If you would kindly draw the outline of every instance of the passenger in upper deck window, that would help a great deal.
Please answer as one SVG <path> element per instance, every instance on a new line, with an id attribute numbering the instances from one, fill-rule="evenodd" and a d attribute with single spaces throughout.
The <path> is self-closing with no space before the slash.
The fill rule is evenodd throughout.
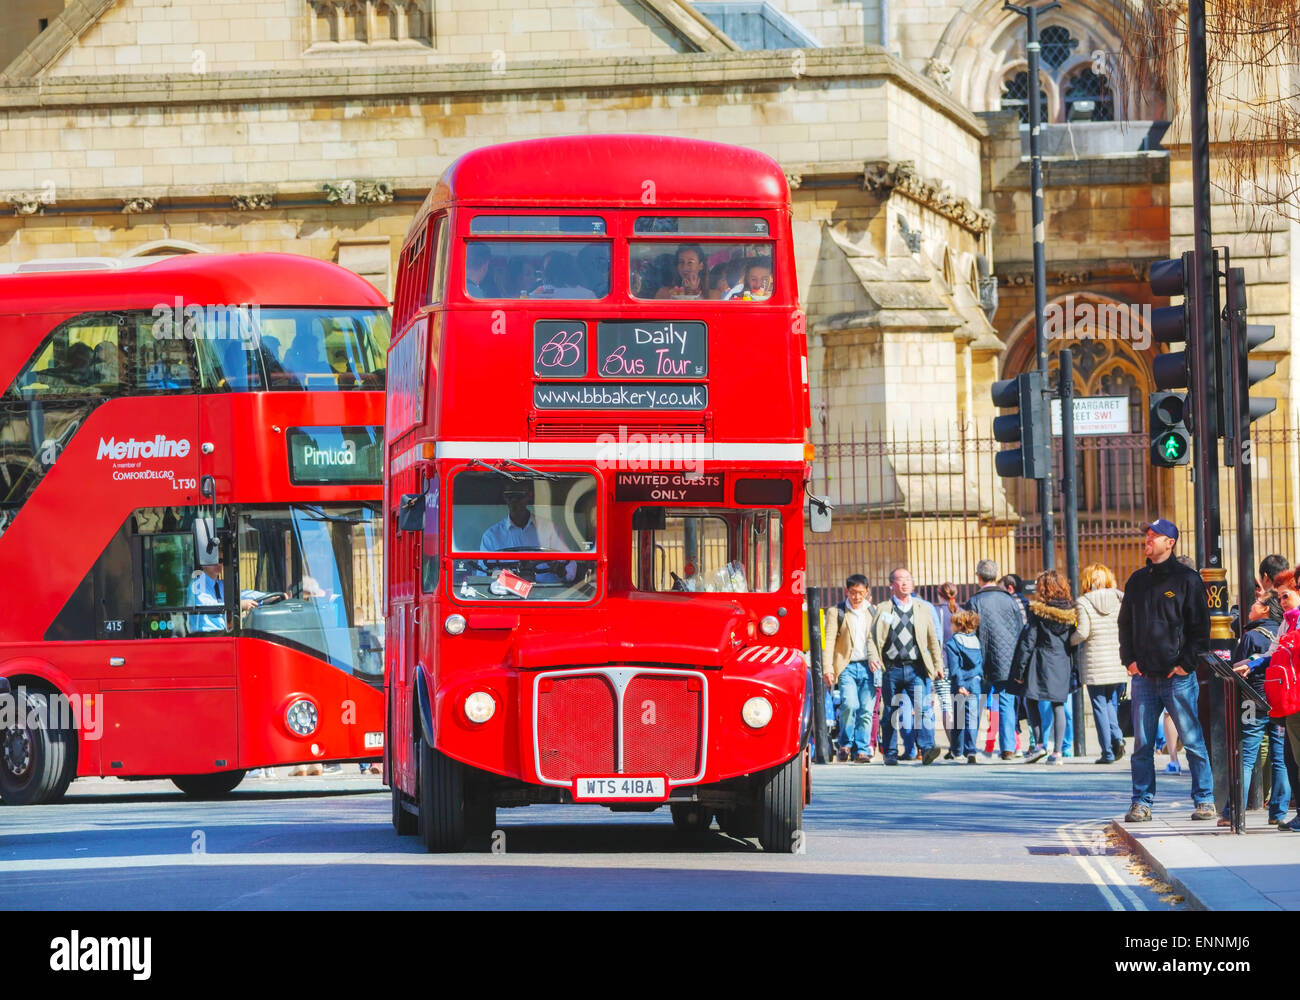
<path id="1" fill-rule="evenodd" d="M 466 289 L 468 294 L 474 298 L 486 298 L 491 297 L 484 289 L 483 284 L 492 261 L 492 255 L 488 247 L 478 243 L 469 245 L 466 252 Z"/>
<path id="2" fill-rule="evenodd" d="M 729 290 L 722 298 L 731 300 L 745 299 L 754 300 L 764 300 L 771 297 L 773 285 L 771 260 L 767 258 L 756 257 L 747 259 L 745 266 L 745 272 L 743 281 Z"/>
<path id="3" fill-rule="evenodd" d="M 589 299 L 595 297 L 593 291 L 578 284 L 578 273 L 572 257 L 569 253 L 561 251 L 551 251 L 544 259 L 542 273 L 542 283 L 531 293 L 532 297 L 559 299 Z"/>
<path id="4" fill-rule="evenodd" d="M 655 297 L 659 299 L 678 299 L 689 298 L 696 299 L 705 297 L 705 255 L 699 246 L 692 244 L 684 244 L 677 249 L 675 260 L 677 276 L 676 284 L 659 289 Z"/>
<path id="5" fill-rule="evenodd" d="M 740 285 L 743 274 L 743 264 L 739 261 L 724 261 L 711 268 L 708 285 L 707 298 L 714 300 L 724 299 L 732 288 Z"/>
<path id="6" fill-rule="evenodd" d="M 602 298 L 609 292 L 610 254 L 609 248 L 606 244 L 594 243 L 583 248 L 579 253 L 577 259 L 580 283 L 591 291 L 596 298 Z"/>

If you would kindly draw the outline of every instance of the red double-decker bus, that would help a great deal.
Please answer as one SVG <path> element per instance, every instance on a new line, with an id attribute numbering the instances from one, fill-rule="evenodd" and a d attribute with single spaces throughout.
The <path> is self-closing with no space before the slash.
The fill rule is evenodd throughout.
<path id="1" fill-rule="evenodd" d="M 451 166 L 424 203 L 403 244 L 387 407 L 388 740 L 385 758 L 398 834 L 421 833 L 428 850 L 453 850 L 494 826 L 497 807 L 590 801 L 624 811 L 669 805 L 678 828 L 699 831 L 712 823 L 777 851 L 799 850 L 810 696 L 802 646 L 807 400 L 805 336 L 798 308 L 787 182 L 776 162 L 753 151 L 711 143 L 656 137 L 598 135 L 504 144 L 468 153 Z"/>
<path id="2" fill-rule="evenodd" d="M 383 652 L 381 499 L 383 395 L 390 322 L 385 298 L 363 279 L 330 263 L 285 254 L 192 255 L 90 271 L 51 263 L 0 278 L 0 604 L 0 670 L 14 693 L 0 711 L 0 798 L 13 805 L 57 800 L 75 776 L 167 777 L 194 796 L 226 793 L 253 767 L 381 758 Z"/>

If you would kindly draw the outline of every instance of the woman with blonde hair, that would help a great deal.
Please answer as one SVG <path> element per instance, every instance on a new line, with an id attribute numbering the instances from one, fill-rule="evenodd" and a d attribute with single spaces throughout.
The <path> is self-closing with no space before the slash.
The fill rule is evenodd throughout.
<path id="1" fill-rule="evenodd" d="M 1025 758 L 1025 763 L 1032 763 L 1046 756 L 1049 764 L 1061 764 L 1064 750 L 1065 724 L 1065 703 L 1070 695 L 1072 659 L 1069 645 L 1077 620 L 1068 582 L 1060 572 L 1054 570 L 1041 573 L 1037 578 L 1034 595 L 1028 606 L 1028 623 L 1023 637 L 1027 641 L 1018 644 L 1017 659 L 1023 656 L 1026 699 L 1050 703 L 1040 707 L 1040 712 L 1049 708 L 1052 714 L 1052 751 L 1049 756 L 1041 738 L 1045 724 L 1037 728 L 1038 745 L 1033 753 Z M 1023 654 L 1019 647 L 1022 643 L 1027 648 Z"/>
<path id="2" fill-rule="evenodd" d="M 1071 643 L 1080 647 L 1080 682 L 1088 687 L 1101 750 L 1097 764 L 1113 764 L 1125 754 L 1125 742 L 1117 718 L 1118 703 L 1127 685 L 1128 675 L 1120 654 L 1119 631 L 1119 612 L 1124 594 L 1118 589 L 1115 575 L 1105 564 L 1095 563 L 1084 568 L 1080 575 L 1082 594 L 1074 606 L 1079 620 Z"/>

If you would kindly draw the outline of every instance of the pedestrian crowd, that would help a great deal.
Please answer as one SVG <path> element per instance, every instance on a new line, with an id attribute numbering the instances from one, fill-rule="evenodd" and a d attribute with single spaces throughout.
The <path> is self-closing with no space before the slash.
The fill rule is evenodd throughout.
<path id="1" fill-rule="evenodd" d="M 1149 822 L 1156 791 L 1156 753 L 1162 745 L 1168 755 L 1166 773 L 1181 774 L 1180 746 L 1190 773 L 1193 819 L 1229 824 L 1227 809 L 1216 811 L 1213 779 L 1198 711 L 1197 657 L 1210 651 L 1210 615 L 1203 581 L 1187 557 L 1175 555 L 1179 529 L 1166 519 L 1143 525 L 1145 562 L 1120 589 L 1114 572 L 1100 562 L 1083 568 L 1077 597 L 1063 574 L 1053 570 L 1040 573 L 1029 588 L 1016 574 L 1001 575 L 992 559 L 980 559 L 975 568 L 976 588 L 963 605 L 952 582 L 940 585 L 935 603 L 916 596 L 911 572 L 901 565 L 888 574 L 889 598 L 873 606 L 868 577 L 857 573 L 846 579 L 844 600 L 826 614 L 823 668 L 826 682 L 839 696 L 836 760 L 855 763 L 915 761 L 928 766 L 939 760 L 980 763 L 979 733 L 985 731 L 983 758 L 1056 765 L 1073 755 L 1073 693 L 1084 689 L 1090 702 L 1100 750 L 1096 765 L 1113 765 L 1127 754 L 1120 720 L 1126 698 L 1133 735 L 1130 822 Z M 1261 564 L 1255 601 L 1241 616 L 1231 662 L 1250 685 L 1276 703 L 1273 718 L 1246 710 L 1241 731 L 1244 788 L 1248 789 L 1267 740 L 1268 769 L 1264 782 L 1270 825 L 1300 833 L 1300 817 L 1285 821 L 1297 783 L 1294 744 L 1300 737 L 1300 683 L 1293 683 L 1297 711 L 1277 694 L 1277 685 L 1300 676 L 1300 565 L 1293 571 L 1284 556 L 1268 556 Z M 935 739 L 935 715 L 940 716 L 946 747 Z"/>

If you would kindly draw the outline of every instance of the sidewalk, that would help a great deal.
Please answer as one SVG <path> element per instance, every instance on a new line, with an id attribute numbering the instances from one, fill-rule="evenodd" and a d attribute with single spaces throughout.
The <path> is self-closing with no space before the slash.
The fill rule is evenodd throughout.
<path id="1" fill-rule="evenodd" d="M 1281 832 L 1267 824 L 1267 810 L 1261 809 L 1246 813 L 1246 834 L 1236 835 L 1212 822 L 1191 821 L 1192 804 L 1185 794 L 1176 800 L 1166 793 L 1154 806 L 1152 822 L 1128 824 L 1117 818 L 1111 827 L 1155 873 L 1184 896 L 1192 910 L 1300 910 L 1300 833 Z M 1186 793 L 1185 783 L 1179 790 Z"/>

